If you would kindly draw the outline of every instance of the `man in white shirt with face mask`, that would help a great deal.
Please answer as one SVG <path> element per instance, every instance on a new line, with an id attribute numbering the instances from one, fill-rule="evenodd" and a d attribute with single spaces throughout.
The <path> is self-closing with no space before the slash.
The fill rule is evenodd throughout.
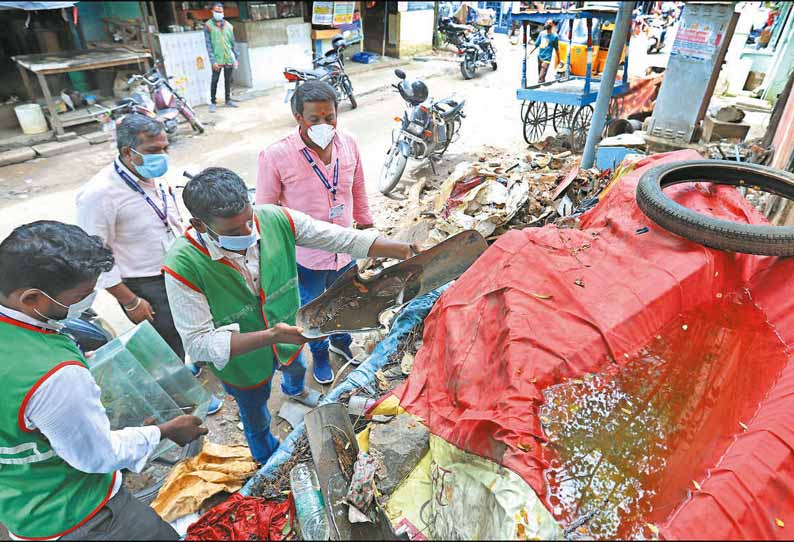
<path id="1" fill-rule="evenodd" d="M 298 127 L 293 133 L 268 147 L 259 156 L 256 199 L 256 204 L 279 204 L 306 214 L 315 219 L 348 228 L 355 222 L 358 229 L 367 229 L 374 225 L 369 209 L 363 169 L 357 145 L 353 137 L 337 129 L 337 103 L 335 91 L 329 84 L 319 81 L 308 81 L 297 88 L 292 100 L 292 108 Z M 301 303 L 306 304 L 320 295 L 354 263 L 349 255 L 297 247 L 297 258 Z M 310 344 L 313 360 L 313 376 L 318 383 L 329 384 L 334 380 L 334 374 L 329 361 L 329 349 L 347 361 L 353 361 L 350 335 L 339 333 L 326 340 Z"/>

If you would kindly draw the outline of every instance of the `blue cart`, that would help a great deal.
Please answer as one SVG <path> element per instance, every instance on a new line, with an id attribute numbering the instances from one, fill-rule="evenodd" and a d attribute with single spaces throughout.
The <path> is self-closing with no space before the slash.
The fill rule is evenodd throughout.
<path id="1" fill-rule="evenodd" d="M 596 101 L 600 86 L 600 79 L 592 77 L 593 51 L 593 22 L 599 31 L 604 20 L 614 22 L 617 10 L 572 9 L 567 11 L 540 11 L 512 14 L 512 18 L 522 23 L 524 53 L 521 86 L 516 93 L 518 99 L 522 101 L 521 112 L 524 140 L 530 144 L 540 140 L 550 121 L 556 133 L 564 129 L 570 130 L 570 145 L 572 151 L 579 152 L 584 146 L 593 115 L 592 103 Z M 542 24 L 549 19 L 554 20 L 559 28 L 567 26 L 568 48 L 564 75 L 553 81 L 527 86 L 527 52 L 529 23 Z M 571 75 L 571 57 L 575 46 L 573 36 L 574 25 L 581 20 L 586 24 L 586 50 L 587 58 L 586 73 L 584 77 Z M 615 80 L 607 123 L 616 116 L 619 105 L 618 100 L 629 91 L 628 70 L 628 37 L 622 80 Z"/>

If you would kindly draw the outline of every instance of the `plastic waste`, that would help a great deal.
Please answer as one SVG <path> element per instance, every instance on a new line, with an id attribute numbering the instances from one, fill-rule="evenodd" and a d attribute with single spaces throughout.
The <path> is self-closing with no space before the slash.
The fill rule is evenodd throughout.
<path id="1" fill-rule="evenodd" d="M 314 469 L 306 463 L 298 463 L 290 472 L 290 484 L 303 540 L 328 540 L 330 536 L 330 529 L 325 507 L 324 499 L 321 491 L 318 478 Z"/>

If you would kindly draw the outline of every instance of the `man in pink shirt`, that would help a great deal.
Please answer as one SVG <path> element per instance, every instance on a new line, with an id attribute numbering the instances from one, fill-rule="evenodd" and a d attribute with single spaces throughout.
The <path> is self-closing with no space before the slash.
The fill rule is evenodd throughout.
<path id="1" fill-rule="evenodd" d="M 337 131 L 337 101 L 335 91 L 326 82 L 310 81 L 298 87 L 292 99 L 292 108 L 298 127 L 292 134 L 271 145 L 259 154 L 256 200 L 256 204 L 279 204 L 302 212 L 314 218 L 345 227 L 353 227 L 354 220 L 358 229 L 371 228 L 373 221 L 369 210 L 363 170 L 357 145 L 350 135 Z M 354 264 L 348 255 L 297 247 L 298 272 L 302 305 L 310 302 L 322 293 L 343 273 Z M 334 374 L 329 362 L 329 349 L 349 361 L 353 360 L 350 334 L 337 334 L 327 340 L 310 343 L 312 353 L 314 378 L 318 383 L 327 384 L 333 382 Z"/>

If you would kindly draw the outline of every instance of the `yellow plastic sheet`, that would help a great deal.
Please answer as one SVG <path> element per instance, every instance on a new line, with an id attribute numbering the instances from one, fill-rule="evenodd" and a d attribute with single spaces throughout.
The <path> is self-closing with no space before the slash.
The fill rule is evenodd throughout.
<path id="1" fill-rule="evenodd" d="M 167 521 L 198 511 L 202 503 L 212 496 L 222 491 L 231 493 L 239 490 L 247 479 L 255 473 L 258 467 L 246 446 L 226 446 L 205 441 L 203 449 L 197 456 L 184 460 L 175 466 L 152 504 L 152 508 Z"/>
<path id="2" fill-rule="evenodd" d="M 429 539 L 462 539 L 475 540 L 492 539 L 515 540 L 538 539 L 562 539 L 562 529 L 527 483 L 516 474 L 492 461 L 466 452 L 431 434 L 429 451 L 409 476 L 390 497 L 386 510 L 395 529 L 405 528 Z"/>

